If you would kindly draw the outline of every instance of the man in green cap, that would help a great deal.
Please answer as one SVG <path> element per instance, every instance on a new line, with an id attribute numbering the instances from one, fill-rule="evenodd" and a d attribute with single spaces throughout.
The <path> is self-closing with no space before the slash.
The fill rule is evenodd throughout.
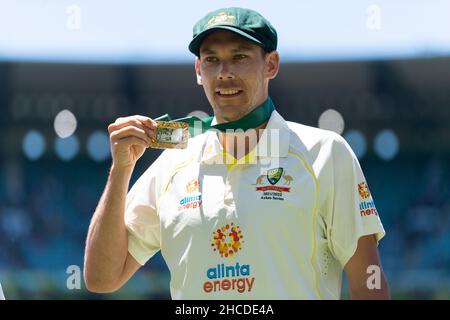
<path id="1" fill-rule="evenodd" d="M 277 76 L 280 62 L 277 46 L 277 33 L 271 24 L 256 11 L 240 8 L 225 8 L 210 13 L 195 24 L 189 50 L 196 55 L 195 69 L 198 84 L 202 86 L 214 112 L 213 118 L 195 121 L 202 133 L 189 139 L 186 149 L 166 149 L 128 191 L 129 182 L 136 162 L 148 147 L 158 145 L 158 126 L 164 126 L 165 135 L 170 134 L 170 124 L 178 131 L 183 124 L 195 125 L 191 117 L 163 123 L 144 116 L 121 117 L 108 127 L 113 161 L 107 184 L 91 222 L 87 238 L 84 270 L 87 289 L 96 292 L 112 292 L 118 289 L 160 249 L 171 273 L 170 291 L 173 299 L 340 299 L 342 272 L 346 272 L 352 299 L 389 299 L 389 291 L 376 246 L 385 233 L 366 181 L 356 156 L 342 137 L 332 132 L 287 121 L 278 113 L 268 93 L 269 81 Z M 167 115 L 156 120 L 171 120 Z"/>

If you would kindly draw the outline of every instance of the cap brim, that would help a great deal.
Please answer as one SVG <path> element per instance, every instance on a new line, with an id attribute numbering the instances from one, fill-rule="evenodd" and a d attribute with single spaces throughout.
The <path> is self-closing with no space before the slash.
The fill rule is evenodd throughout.
<path id="1" fill-rule="evenodd" d="M 200 47 L 202 42 L 205 38 L 207 36 L 211 33 L 218 30 L 225 30 L 230 31 L 239 35 L 253 42 L 258 45 L 263 47 L 263 43 L 257 39 L 251 36 L 245 32 L 235 27 L 227 25 L 218 25 L 213 27 L 212 27 L 200 33 L 194 38 L 192 40 L 189 45 L 189 50 L 196 55 L 199 56 Z"/>

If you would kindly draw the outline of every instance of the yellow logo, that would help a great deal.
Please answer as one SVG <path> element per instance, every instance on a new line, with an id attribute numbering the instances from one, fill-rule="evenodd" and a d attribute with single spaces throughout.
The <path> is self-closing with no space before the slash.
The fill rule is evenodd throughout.
<path id="1" fill-rule="evenodd" d="M 199 183 L 197 179 L 194 179 L 187 183 L 186 187 L 186 191 L 189 193 L 193 193 L 194 191 L 198 191 L 199 189 Z"/>
<path id="2" fill-rule="evenodd" d="M 213 241 L 210 246 L 214 249 L 214 251 L 219 253 L 221 257 L 228 257 L 232 258 L 237 254 L 239 250 L 242 250 L 243 236 L 239 226 L 235 226 L 233 222 L 216 230 L 216 232 L 213 232 Z"/>
<path id="3" fill-rule="evenodd" d="M 234 24 L 235 22 L 236 17 L 232 15 L 230 15 L 225 12 L 221 12 L 213 17 L 207 22 L 206 27 L 207 28 L 209 28 L 215 25 L 224 24 Z"/>
<path id="4" fill-rule="evenodd" d="M 363 181 L 364 182 L 359 183 L 358 186 L 358 190 L 359 194 L 362 199 L 368 199 L 370 196 L 370 192 L 367 183 Z"/>

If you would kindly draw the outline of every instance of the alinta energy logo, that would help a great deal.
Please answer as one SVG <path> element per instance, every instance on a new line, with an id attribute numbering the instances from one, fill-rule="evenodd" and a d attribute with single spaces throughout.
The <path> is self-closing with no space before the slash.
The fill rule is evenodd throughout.
<path id="1" fill-rule="evenodd" d="M 201 193 L 199 193 L 199 184 L 198 179 L 194 179 L 190 181 L 189 181 L 186 186 L 186 190 L 189 195 L 186 196 L 181 199 L 179 203 L 178 212 L 188 209 L 195 209 L 201 206 L 202 202 L 202 197 Z M 191 195 L 194 193 L 198 193 L 198 194 Z"/>
<path id="2" fill-rule="evenodd" d="M 213 247 L 214 251 L 219 253 L 221 257 L 233 257 L 238 251 L 242 249 L 241 244 L 243 241 L 243 236 L 239 226 L 236 226 L 232 223 L 216 230 L 216 232 L 213 232 L 213 243 L 210 245 Z"/>
<path id="3" fill-rule="evenodd" d="M 242 249 L 244 242 L 244 236 L 240 228 L 233 223 L 229 223 L 219 228 L 212 233 L 211 247 L 213 252 L 217 254 L 220 258 L 225 259 L 229 263 L 219 263 L 215 266 L 207 269 L 206 274 L 208 280 L 204 281 L 203 288 L 204 292 L 209 293 L 233 290 L 240 293 L 251 292 L 255 279 L 251 274 L 250 264 L 243 264 L 235 260 Z"/>
<path id="4" fill-rule="evenodd" d="M 362 199 L 368 199 L 370 196 L 370 192 L 367 183 L 363 181 L 364 182 L 359 183 L 358 186 L 358 190 L 359 194 Z"/>
<path id="5" fill-rule="evenodd" d="M 261 199 L 278 200 L 284 200 L 283 196 L 283 192 L 290 192 L 290 186 L 292 181 L 294 180 L 292 176 L 286 174 L 283 168 L 279 167 L 280 168 L 273 168 L 269 170 L 264 174 L 257 177 L 255 185 L 257 185 L 256 191 L 262 191 Z M 282 186 L 276 185 L 282 180 Z M 263 185 L 268 183 L 268 185 Z"/>
<path id="6" fill-rule="evenodd" d="M 363 216 L 378 215 L 378 213 L 373 200 L 372 200 L 370 192 L 367 184 L 364 180 L 358 184 L 358 191 L 360 199 L 359 210 L 360 208 L 360 215 Z"/>

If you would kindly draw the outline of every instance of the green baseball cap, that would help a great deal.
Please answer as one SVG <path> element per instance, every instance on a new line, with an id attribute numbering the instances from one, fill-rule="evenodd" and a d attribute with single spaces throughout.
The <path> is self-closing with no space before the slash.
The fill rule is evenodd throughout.
<path id="1" fill-rule="evenodd" d="M 275 28 L 271 25 L 269 21 L 260 14 L 254 10 L 236 7 L 219 9 L 209 13 L 195 24 L 193 28 L 193 38 L 189 45 L 189 50 L 199 57 L 200 46 L 205 37 L 215 30 L 227 30 L 235 33 L 251 41 L 260 46 L 267 52 L 270 52 L 277 49 L 277 34 Z"/>

